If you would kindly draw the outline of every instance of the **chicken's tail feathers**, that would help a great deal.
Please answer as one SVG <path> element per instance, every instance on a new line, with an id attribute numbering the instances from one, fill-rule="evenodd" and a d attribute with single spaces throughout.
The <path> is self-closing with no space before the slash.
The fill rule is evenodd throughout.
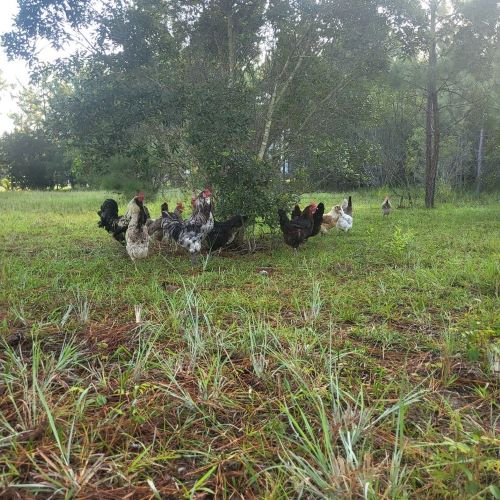
<path id="1" fill-rule="evenodd" d="M 285 225 L 289 220 L 285 210 L 281 209 L 278 209 L 278 213 L 280 225 L 281 226 Z"/>
<path id="2" fill-rule="evenodd" d="M 300 209 L 299 205 L 296 204 L 291 214 L 291 219 L 293 219 L 300 216 L 302 213 Z"/>
<path id="3" fill-rule="evenodd" d="M 167 210 L 164 210 L 162 205 L 161 218 L 165 220 L 166 219 L 170 220 L 172 219 L 171 215 L 168 211 L 168 205 L 167 208 L 166 206 Z"/>
<path id="4" fill-rule="evenodd" d="M 348 196 L 348 203 L 347 205 L 348 209 L 352 209 L 352 197 L 350 196 Z"/>
<path id="5" fill-rule="evenodd" d="M 113 199 L 106 199 L 102 204 L 98 213 L 98 215 L 100 215 L 104 212 L 105 212 L 111 216 L 118 216 L 118 206 L 117 202 Z"/>
<path id="6" fill-rule="evenodd" d="M 98 223 L 98 227 L 105 227 L 114 219 L 118 219 L 118 205 L 116 201 L 112 199 L 106 199 L 102 204 L 100 208 L 97 212 L 97 214 L 100 218 L 100 221 Z"/>

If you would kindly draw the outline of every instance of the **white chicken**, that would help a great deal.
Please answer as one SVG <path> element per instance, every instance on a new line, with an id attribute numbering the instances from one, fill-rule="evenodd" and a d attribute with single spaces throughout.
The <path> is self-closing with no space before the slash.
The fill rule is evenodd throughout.
<path id="1" fill-rule="evenodd" d="M 146 224 L 147 216 L 142 200 L 138 195 L 131 200 L 128 206 L 128 213 L 130 216 L 130 221 L 127 228 L 125 236 L 126 248 L 128 254 L 134 263 L 136 259 L 143 259 L 148 256 L 149 238 Z"/>
<path id="2" fill-rule="evenodd" d="M 335 210 L 338 215 L 338 219 L 336 223 L 336 227 L 338 231 L 340 229 L 347 232 L 351 229 L 353 224 L 353 217 L 345 213 L 342 207 L 336 206 Z"/>
<path id="3" fill-rule="evenodd" d="M 345 214 L 350 216 L 352 217 L 353 208 L 352 205 L 352 197 L 350 196 L 349 195 L 348 199 L 344 199 L 342 204 L 342 208 Z"/>

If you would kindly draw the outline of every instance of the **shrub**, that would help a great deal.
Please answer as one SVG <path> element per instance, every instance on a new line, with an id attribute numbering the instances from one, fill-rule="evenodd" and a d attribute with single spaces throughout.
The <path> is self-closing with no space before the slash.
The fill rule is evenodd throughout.
<path id="1" fill-rule="evenodd" d="M 262 222 L 272 227 L 278 224 L 277 208 L 288 208 L 299 199 L 294 192 L 294 184 L 285 182 L 275 167 L 264 161 L 260 161 L 250 152 L 230 152 L 224 151 L 219 157 L 218 161 L 208 166 L 207 181 L 215 194 L 215 212 L 218 220 L 226 218 L 237 213 L 248 216 L 250 222 Z"/>

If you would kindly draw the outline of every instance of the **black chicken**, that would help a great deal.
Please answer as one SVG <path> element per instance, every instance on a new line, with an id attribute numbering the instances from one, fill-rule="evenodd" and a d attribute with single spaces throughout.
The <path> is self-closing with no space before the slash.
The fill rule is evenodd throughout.
<path id="1" fill-rule="evenodd" d="M 248 218 L 247 216 L 235 215 L 226 221 L 222 222 L 215 221 L 213 228 L 208 235 L 204 243 L 207 248 L 211 253 L 221 248 L 229 246 L 234 240 L 238 231 L 246 222 Z"/>
<path id="2" fill-rule="evenodd" d="M 310 236 L 316 236 L 320 231 L 323 217 L 325 209 L 325 207 L 323 203 L 319 203 L 316 209 L 313 214 L 313 228 Z"/>
<path id="3" fill-rule="evenodd" d="M 302 212 L 300 209 L 299 205 L 296 204 L 291 214 L 291 219 L 296 219 L 294 218 L 300 217 L 300 216 Z"/>
<path id="4" fill-rule="evenodd" d="M 125 244 L 125 233 L 128 226 L 128 219 L 124 216 L 118 216 L 118 206 L 116 201 L 112 199 L 106 199 L 101 206 L 100 210 L 96 213 L 99 215 L 100 219 L 97 226 L 103 228 L 107 231 L 118 241 L 123 244 Z"/>
<path id="5" fill-rule="evenodd" d="M 285 211 L 281 209 L 278 210 L 280 225 L 284 238 L 285 243 L 296 250 L 300 244 L 304 243 L 311 234 L 314 226 L 314 214 L 317 208 L 315 204 L 311 204 L 304 209 L 300 215 L 291 220 L 288 217 Z"/>

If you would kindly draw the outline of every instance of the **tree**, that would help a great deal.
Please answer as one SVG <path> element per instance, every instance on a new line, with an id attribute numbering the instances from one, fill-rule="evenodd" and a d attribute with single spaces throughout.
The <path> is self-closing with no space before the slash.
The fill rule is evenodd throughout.
<path id="1" fill-rule="evenodd" d="M 54 146 L 48 138 L 42 134 L 29 131 L 15 131 L 3 136 L 0 142 L 0 148 L 1 162 L 6 165 L 7 176 L 14 187 L 36 189 L 52 187 L 68 183 L 71 176 L 70 170 L 71 164 L 64 156 L 64 152 Z"/>
<path id="2" fill-rule="evenodd" d="M 192 1 L 142 0 L 91 3 L 84 0 L 19 0 L 20 8 L 14 29 L 2 38 L 10 55 L 28 58 L 39 85 L 36 96 L 31 96 L 18 127 L 44 133 L 54 144 L 78 158 L 78 171 L 85 176 L 113 185 L 134 183 L 155 190 L 167 183 L 193 188 L 206 183 L 225 194 L 218 206 L 223 213 L 241 209 L 239 194 L 255 192 L 268 202 L 273 196 L 280 200 L 291 184 L 284 183 L 280 171 L 285 162 L 291 169 L 292 177 L 302 180 L 301 189 L 335 189 L 384 184 L 410 192 L 412 184 L 426 184 L 426 204 L 433 207 L 438 177 L 455 186 L 465 186 L 490 174 L 497 136 L 491 101 L 496 33 L 492 0 L 448 1 L 430 0 L 425 10 L 417 0 L 286 0 L 196 0 Z M 73 56 L 50 65 L 36 64 L 36 46 L 42 38 L 56 48 L 70 40 L 78 43 L 80 48 Z M 261 179 L 267 179 L 270 190 L 264 194 Z M 479 161 L 481 175 L 474 175 Z M 263 205 L 259 217 L 267 217 Z"/>
<path id="3" fill-rule="evenodd" d="M 427 93 L 426 122 L 426 170 L 425 193 L 425 204 L 427 208 L 434 208 L 435 191 L 439 153 L 439 143 L 440 139 L 439 120 L 439 115 L 436 68 L 437 64 L 436 18 L 439 0 L 430 0 L 429 9 L 429 15 L 430 19 L 428 49 L 428 70 Z"/>
<path id="4" fill-rule="evenodd" d="M 441 0 L 429 0 L 427 42 L 428 64 L 426 120 L 426 185 L 425 204 L 427 208 L 433 208 L 434 204 L 441 132 L 439 104 L 439 94 L 445 92 L 461 95 L 458 76 L 463 76 L 463 67 L 468 66 L 468 71 L 480 68 L 487 61 L 491 66 L 491 54 L 496 51 L 497 36 L 496 23 L 497 15 L 496 2 L 489 0 L 473 0 L 467 3 L 454 2 L 450 6 Z M 441 57 L 442 64 L 438 64 Z"/>

